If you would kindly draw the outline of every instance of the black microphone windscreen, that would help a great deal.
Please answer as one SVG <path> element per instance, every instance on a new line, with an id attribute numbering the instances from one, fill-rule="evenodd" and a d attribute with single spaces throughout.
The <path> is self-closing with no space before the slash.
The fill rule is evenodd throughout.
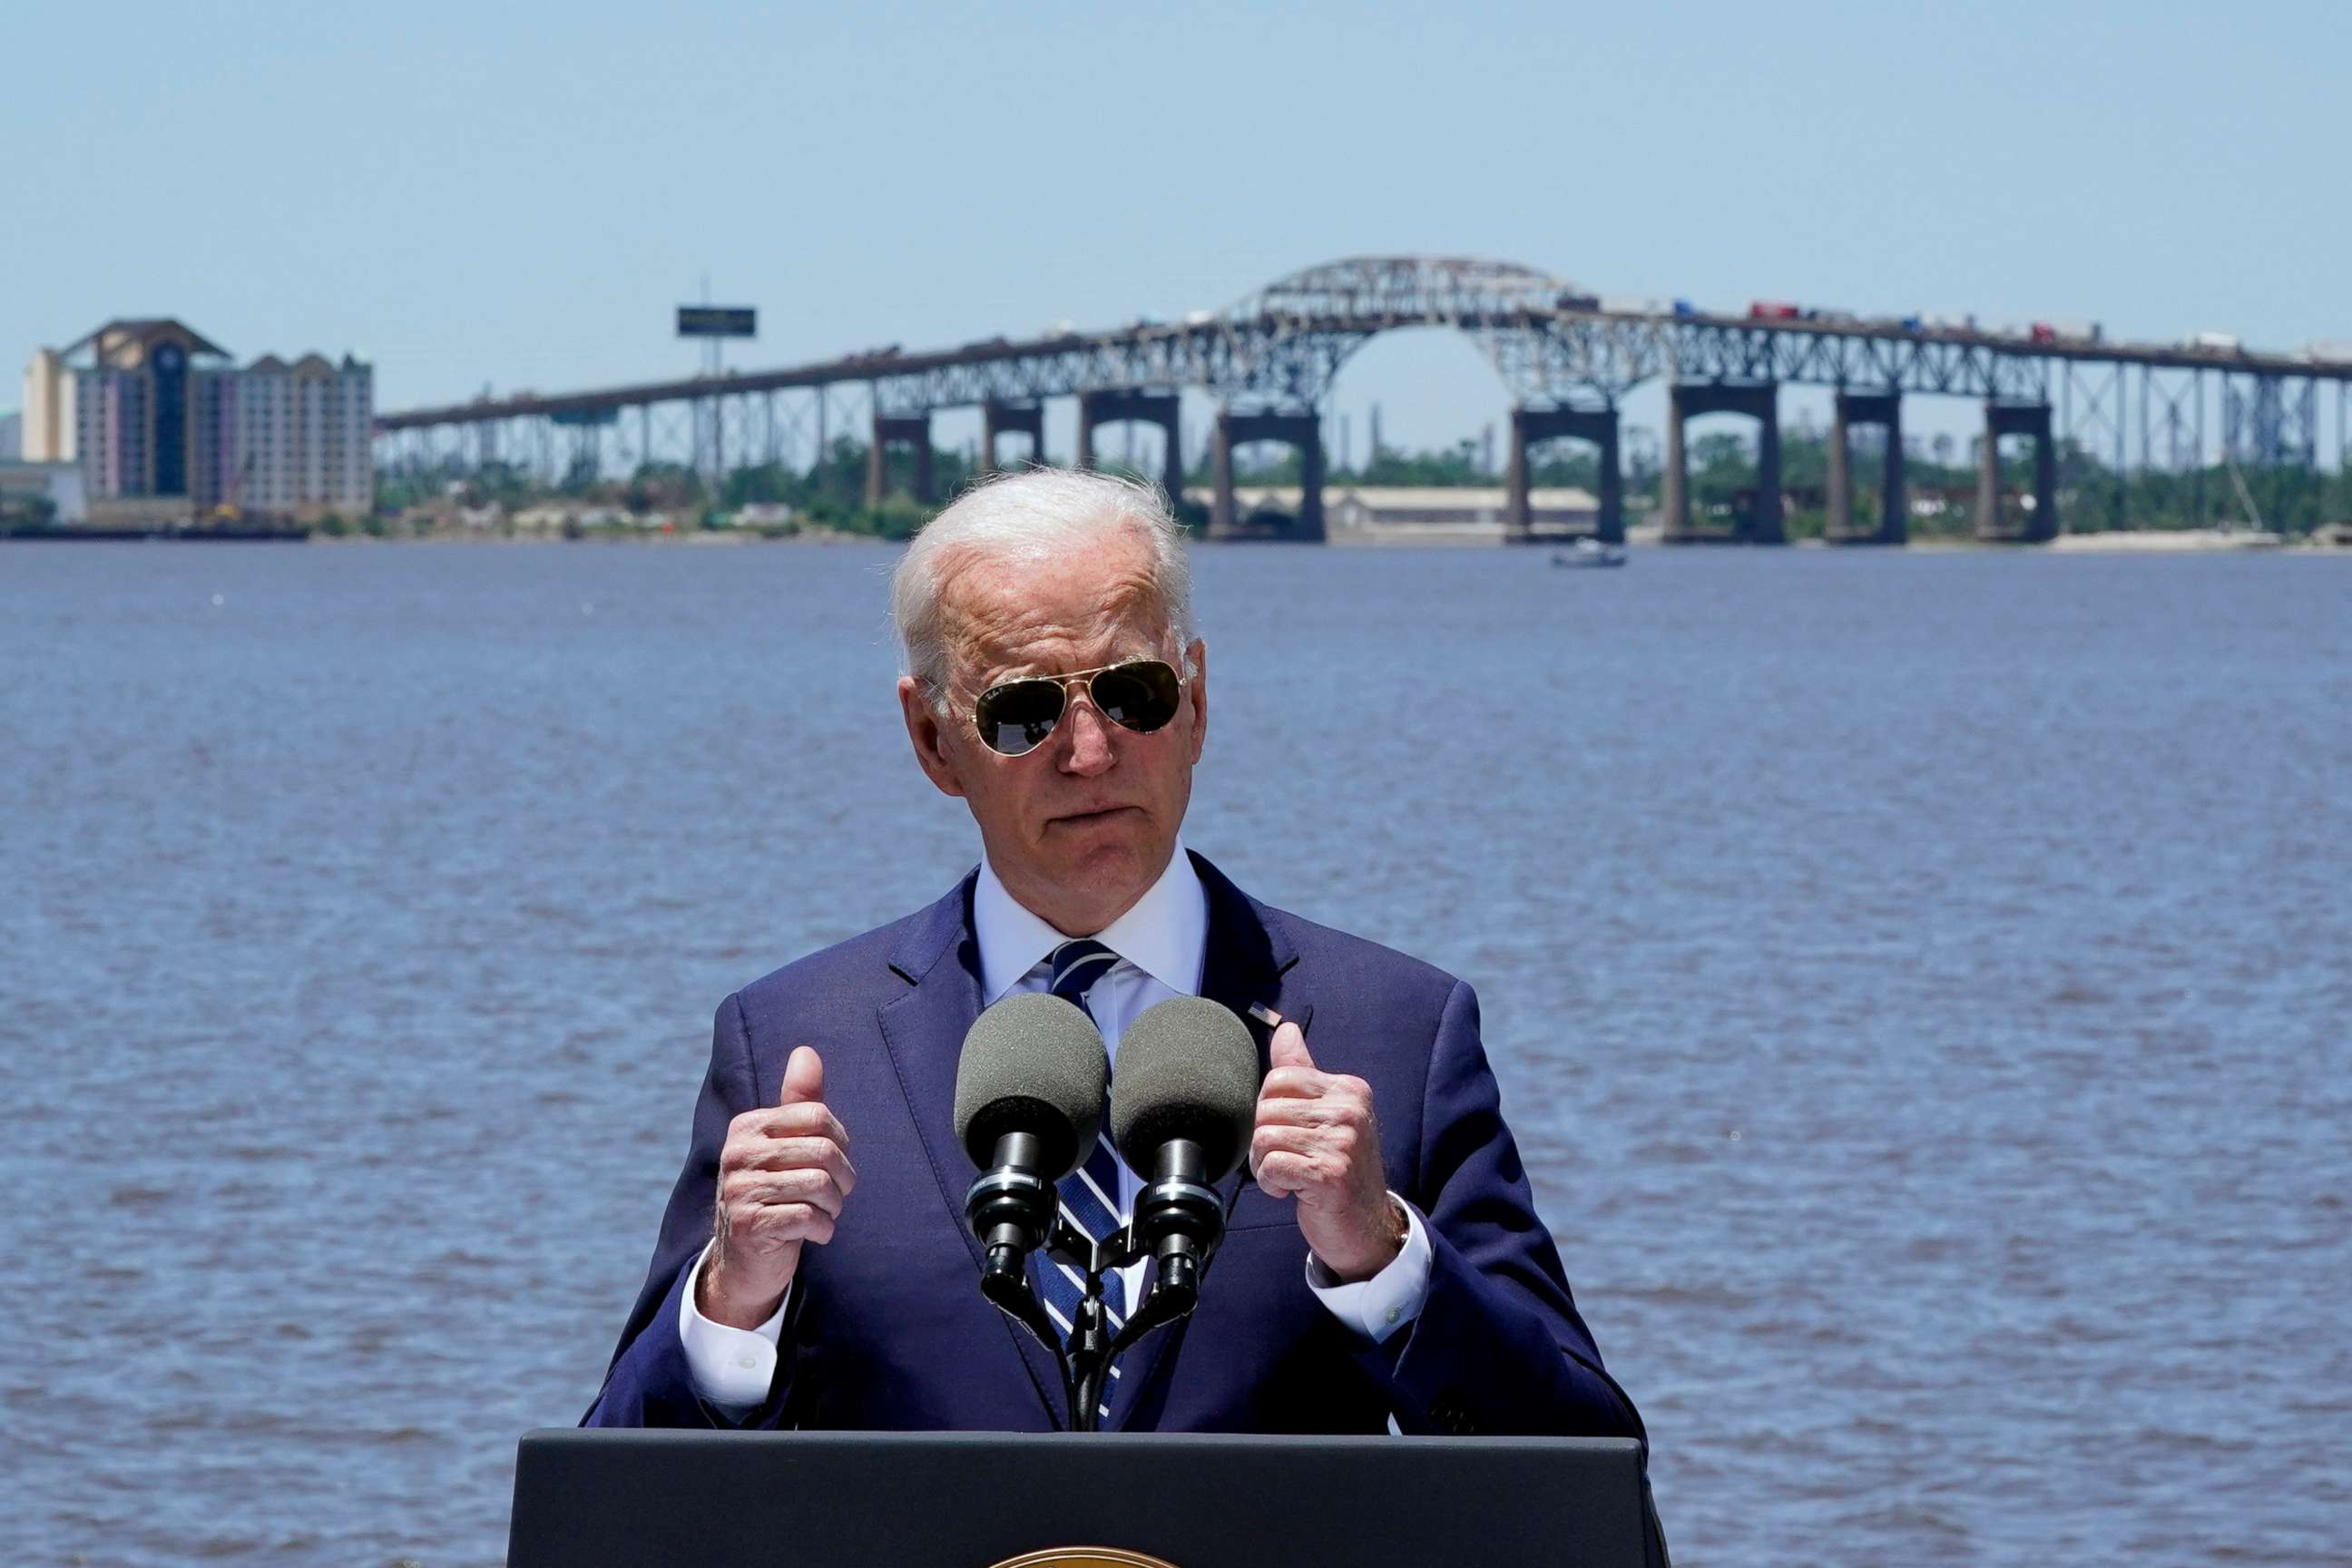
<path id="1" fill-rule="evenodd" d="M 958 1067 L 954 1107 L 957 1131 L 974 1164 L 985 1170 L 992 1161 L 996 1140 L 1006 1132 L 1029 1132 L 1041 1139 L 1039 1174 L 1056 1183 L 1075 1169 L 1098 1136 L 1108 1070 L 1106 1048 L 1097 1028 L 1080 1007 L 1046 993 L 1020 993 L 1006 997 L 982 1011 L 965 1037 Z"/>
<path id="2" fill-rule="evenodd" d="M 1178 995 L 1154 1005 L 1130 1024 L 1121 1037 L 1111 1108 L 1113 1142 L 1129 1167 L 1148 1173 L 1159 1145 L 1172 1138 L 1188 1139 L 1201 1145 L 1210 1183 L 1221 1180 L 1236 1164 L 1251 1136 L 1260 1080 L 1256 1048 L 1246 1026 L 1230 1009 L 1210 999 Z"/>

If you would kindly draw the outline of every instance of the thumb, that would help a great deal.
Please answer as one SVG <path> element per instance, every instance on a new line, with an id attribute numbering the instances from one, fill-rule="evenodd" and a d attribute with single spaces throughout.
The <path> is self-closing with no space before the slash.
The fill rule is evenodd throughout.
<path id="1" fill-rule="evenodd" d="M 1314 1069 L 1316 1065 L 1305 1043 L 1303 1032 L 1295 1022 L 1286 1022 L 1277 1026 L 1269 1042 L 1269 1065 L 1274 1068 L 1295 1067 Z"/>
<path id="2" fill-rule="evenodd" d="M 779 1106 L 821 1101 L 824 1095 L 824 1080 L 823 1063 L 817 1051 L 813 1047 L 802 1046 L 793 1051 L 785 1068 L 778 1102 Z"/>

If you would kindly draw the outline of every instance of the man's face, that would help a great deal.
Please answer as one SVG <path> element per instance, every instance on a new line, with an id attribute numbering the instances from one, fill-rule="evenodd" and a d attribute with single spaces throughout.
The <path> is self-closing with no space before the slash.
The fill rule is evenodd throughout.
<path id="1" fill-rule="evenodd" d="M 947 712 L 942 716 L 911 678 L 901 678 L 898 696 L 919 761 L 938 788 L 967 800 L 993 868 L 1015 899 L 1067 935 L 1093 934 L 1124 913 L 1165 869 L 1189 802 L 1191 776 L 1205 737 L 1205 649 L 1197 640 L 1188 651 L 1174 647 L 1150 581 L 1149 547 L 1136 531 L 1120 531 L 1078 551 L 967 559 L 951 574 L 942 599 L 951 658 Z M 1159 658 L 1181 668 L 1188 652 L 1194 665 L 1173 721 L 1150 734 L 1137 734 L 1106 719 L 1079 680 L 1065 686 L 1066 709 L 1051 735 L 1017 758 L 1002 755 L 984 745 L 971 721 L 973 700 L 992 685 L 1014 678 L 1093 668 L 1136 658 Z"/>

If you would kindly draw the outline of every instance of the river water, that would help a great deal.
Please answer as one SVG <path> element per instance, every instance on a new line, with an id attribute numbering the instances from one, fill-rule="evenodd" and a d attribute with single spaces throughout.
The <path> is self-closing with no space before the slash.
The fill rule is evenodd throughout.
<path id="1" fill-rule="evenodd" d="M 1648 551 L 1622 573 L 1553 573 L 1535 552 L 1233 548 L 1198 553 L 1215 717 L 1187 837 L 1264 899 L 1412 951 L 1475 982 L 1511 1116 L 1588 1320 L 1651 1425 L 1660 1509 L 1683 1563 L 2332 1563 L 2352 1556 L 2352 935 L 2351 560 Z M 483 1564 L 502 1553 L 514 1438 L 585 1407 L 650 1248 L 720 996 L 774 965 L 928 901 L 974 854 L 970 823 L 916 774 L 894 715 L 878 548 L 17 547 L 0 552 L 0 1531 L 19 1561 Z"/>

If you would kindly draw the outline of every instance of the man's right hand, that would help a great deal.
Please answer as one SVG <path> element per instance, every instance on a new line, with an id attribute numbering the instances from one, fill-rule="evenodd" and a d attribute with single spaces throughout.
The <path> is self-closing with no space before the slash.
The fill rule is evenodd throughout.
<path id="1" fill-rule="evenodd" d="M 711 1321 L 740 1329 L 755 1328 L 774 1314 L 796 1272 L 804 1242 L 828 1243 L 856 1176 L 847 1156 L 849 1135 L 824 1103 L 824 1068 L 818 1052 L 806 1045 L 794 1049 L 786 1065 L 777 1106 L 747 1111 L 732 1120 L 719 1157 L 713 1249 L 699 1277 L 697 1309 Z"/>

